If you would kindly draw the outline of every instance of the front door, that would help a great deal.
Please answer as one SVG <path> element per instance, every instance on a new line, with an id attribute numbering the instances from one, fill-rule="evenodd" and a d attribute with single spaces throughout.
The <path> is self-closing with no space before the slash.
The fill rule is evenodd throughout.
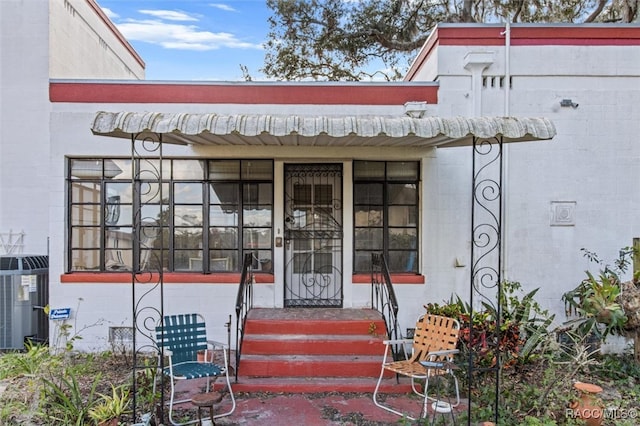
<path id="1" fill-rule="evenodd" d="M 342 164 L 286 164 L 285 169 L 285 218 L 284 222 L 285 252 L 285 282 L 284 307 L 342 307 L 342 248 L 343 242 L 342 219 Z"/>

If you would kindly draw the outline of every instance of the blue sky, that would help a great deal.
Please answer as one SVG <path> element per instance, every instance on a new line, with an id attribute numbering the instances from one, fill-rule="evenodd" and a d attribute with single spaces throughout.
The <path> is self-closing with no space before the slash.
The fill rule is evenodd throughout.
<path id="1" fill-rule="evenodd" d="M 264 62 L 264 51 L 262 46 L 266 39 L 269 28 L 267 20 L 271 13 L 262 0 L 96 0 L 104 11 L 133 46 L 146 63 L 146 79 L 151 80 L 224 80 L 237 81 L 243 79 L 240 64 L 245 65 L 254 80 L 265 80 L 264 75 L 260 71 Z"/>

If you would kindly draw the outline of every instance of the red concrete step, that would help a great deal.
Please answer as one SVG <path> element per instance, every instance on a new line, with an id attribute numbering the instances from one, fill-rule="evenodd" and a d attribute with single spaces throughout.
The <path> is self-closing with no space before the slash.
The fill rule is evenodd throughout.
<path id="1" fill-rule="evenodd" d="M 340 309 L 336 308 L 308 309 L 277 309 L 260 308 L 250 310 L 245 323 L 241 357 L 238 369 L 238 383 L 233 387 L 239 391 L 290 392 L 373 392 L 379 375 L 384 351 L 383 339 L 386 334 L 384 320 L 379 312 L 369 309 Z M 385 376 L 383 392 L 402 393 L 410 391 L 410 384 L 397 385 L 394 374 L 388 372 Z"/>
<path id="2" fill-rule="evenodd" d="M 239 371 L 239 375 L 255 377 L 378 377 L 381 366 L 382 356 L 354 355 L 242 355 Z"/>
<path id="3" fill-rule="evenodd" d="M 311 335 L 301 334 L 249 334 L 244 337 L 242 348 L 243 354 L 258 355 L 295 355 L 299 354 L 314 355 L 374 355 L 381 356 L 384 352 L 384 345 L 381 338 L 370 335 L 325 335 L 315 334 Z"/>
<path id="4" fill-rule="evenodd" d="M 377 382 L 377 378 L 327 378 L 295 378 L 291 377 L 287 378 L 280 377 L 254 378 L 240 377 L 237 383 L 232 383 L 233 392 L 262 392 L 285 393 L 310 393 L 335 392 L 373 393 Z M 390 394 L 411 393 L 411 386 L 410 382 L 403 378 L 398 382 L 395 377 L 382 380 L 379 392 Z"/>
<path id="5" fill-rule="evenodd" d="M 245 335 L 252 334 L 302 334 L 361 335 L 382 336 L 385 332 L 385 325 L 380 313 L 370 309 L 340 309 L 336 308 L 314 309 L 295 309 L 291 308 L 275 309 L 257 308 L 250 311 L 247 317 L 244 331 Z"/>

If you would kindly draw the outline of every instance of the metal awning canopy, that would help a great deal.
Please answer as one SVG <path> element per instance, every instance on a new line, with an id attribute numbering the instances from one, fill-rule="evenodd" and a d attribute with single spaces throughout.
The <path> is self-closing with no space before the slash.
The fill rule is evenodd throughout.
<path id="1" fill-rule="evenodd" d="M 408 116 L 290 115 L 249 114 L 227 115 L 212 113 L 176 113 L 124 112 L 96 112 L 91 128 L 93 134 L 130 139 L 144 139 L 145 134 L 162 134 L 162 142 L 167 143 L 197 145 L 301 146 L 403 146 L 416 147 L 457 146 L 472 145 L 474 137 L 483 139 L 501 137 L 505 143 L 510 142 L 545 140 L 552 139 L 556 133 L 555 127 L 549 119 L 543 118 L 509 117 L 428 117 L 416 118 Z"/>

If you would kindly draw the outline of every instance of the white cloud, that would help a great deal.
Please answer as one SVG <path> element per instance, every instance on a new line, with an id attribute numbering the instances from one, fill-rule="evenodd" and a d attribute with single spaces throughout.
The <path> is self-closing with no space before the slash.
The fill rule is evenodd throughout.
<path id="1" fill-rule="evenodd" d="M 229 33 L 204 31 L 193 25 L 172 24 L 156 20 L 128 20 L 117 24 L 119 30 L 129 41 L 140 41 L 158 45 L 168 49 L 193 50 L 200 51 L 215 50 L 221 48 L 262 49 L 262 45 L 240 41 L 235 35 Z"/>
<path id="2" fill-rule="evenodd" d="M 112 20 L 119 17 L 119 15 L 111 10 L 112 9 L 101 7 L 102 10 L 109 19 Z"/>
<path id="3" fill-rule="evenodd" d="M 234 12 L 238 11 L 237 10 L 230 6 L 226 4 L 218 3 L 210 3 L 212 4 L 208 4 L 212 7 L 217 8 L 224 11 Z"/>
<path id="4" fill-rule="evenodd" d="M 198 18 L 192 16 L 187 13 L 179 11 L 165 10 L 139 10 L 140 13 L 152 16 L 158 18 L 166 20 L 175 21 L 198 21 Z"/>

